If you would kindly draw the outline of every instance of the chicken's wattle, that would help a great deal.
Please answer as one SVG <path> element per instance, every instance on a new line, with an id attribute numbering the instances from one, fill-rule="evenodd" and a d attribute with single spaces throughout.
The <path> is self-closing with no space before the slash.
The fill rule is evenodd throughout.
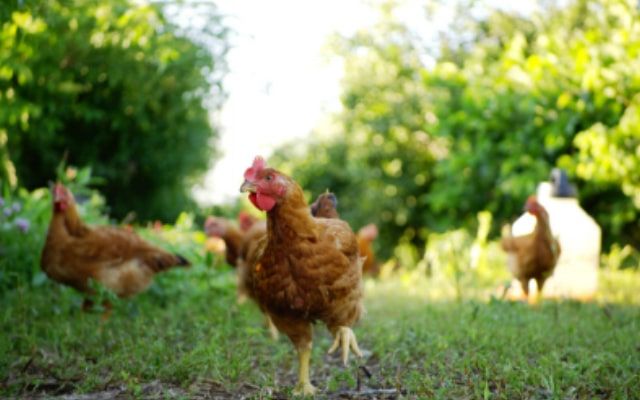
<path id="1" fill-rule="evenodd" d="M 259 209 L 263 211 L 269 211 L 276 205 L 276 200 L 272 197 L 265 194 L 257 193 L 251 193 L 249 196 L 249 200 Z"/>

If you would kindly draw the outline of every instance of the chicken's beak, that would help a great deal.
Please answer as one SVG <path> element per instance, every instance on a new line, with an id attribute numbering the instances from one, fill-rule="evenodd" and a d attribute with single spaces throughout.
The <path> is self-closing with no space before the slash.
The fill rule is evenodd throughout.
<path id="1" fill-rule="evenodd" d="M 243 184 L 242 184 L 240 188 L 240 192 L 248 192 L 255 193 L 257 189 L 255 185 L 251 182 L 247 180 L 245 180 Z"/>

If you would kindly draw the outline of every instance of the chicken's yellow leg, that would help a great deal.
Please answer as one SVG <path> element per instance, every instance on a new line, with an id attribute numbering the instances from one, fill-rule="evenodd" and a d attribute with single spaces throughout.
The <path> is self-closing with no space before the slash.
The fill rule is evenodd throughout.
<path id="1" fill-rule="evenodd" d="M 279 333 L 277 328 L 268 314 L 266 316 L 266 324 L 268 328 L 270 335 L 273 340 L 277 341 L 279 337 Z"/>
<path id="2" fill-rule="evenodd" d="M 311 352 L 311 343 L 298 347 L 299 368 L 299 372 L 298 383 L 295 388 L 293 393 L 296 395 L 303 395 L 303 396 L 315 394 L 316 388 L 311 384 L 309 376 L 310 376 L 310 369 L 309 371 Z"/>

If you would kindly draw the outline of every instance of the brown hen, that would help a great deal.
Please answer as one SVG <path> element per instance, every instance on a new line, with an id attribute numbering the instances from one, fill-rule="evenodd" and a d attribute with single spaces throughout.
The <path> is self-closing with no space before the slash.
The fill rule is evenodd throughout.
<path id="1" fill-rule="evenodd" d="M 86 294 L 93 294 L 88 282 L 92 279 L 100 283 L 120 297 L 130 297 L 145 290 L 151 283 L 155 274 L 169 269 L 175 266 L 188 266 L 189 262 L 181 256 L 169 253 L 143 240 L 133 231 L 109 226 L 89 227 L 80 219 L 73 196 L 69 190 L 60 184 L 55 184 L 53 191 L 53 212 L 41 258 L 41 267 L 50 279 L 72 287 Z M 85 299 L 85 308 L 91 304 L 90 300 Z"/>
<path id="2" fill-rule="evenodd" d="M 378 230 L 376 224 L 370 223 L 359 230 L 357 235 L 358 245 L 360 255 L 363 259 L 363 274 L 377 275 L 379 268 L 372 245 L 373 241 L 377 238 Z M 315 202 L 311 204 L 311 212 L 314 217 L 323 218 L 340 218 L 337 208 L 338 201 L 334 193 L 328 192 L 319 195 Z"/>
<path id="3" fill-rule="evenodd" d="M 266 167 L 263 159 L 257 156 L 251 168 L 247 169 L 241 190 L 249 192 L 249 199 L 259 209 L 267 212 L 267 233 L 260 252 L 254 256 L 255 262 L 248 265 L 247 284 L 251 296 L 271 318 L 279 330 L 287 335 L 297 349 L 299 360 L 299 375 L 295 393 L 308 395 L 317 391 L 311 384 L 309 377 L 309 366 L 312 342 L 312 323 L 322 321 L 334 336 L 335 340 L 329 351 L 333 352 L 341 346 L 343 361 L 346 365 L 350 349 L 361 356 L 352 327 L 362 315 L 361 259 L 358 253 L 356 237 L 347 223 L 338 219 L 314 218 L 311 214 L 300 186 L 289 177 L 276 170 Z"/>
<path id="4" fill-rule="evenodd" d="M 509 226 L 503 228 L 503 236 L 501 242 L 502 247 L 508 254 L 508 267 L 516 279 L 520 282 L 524 294 L 529 298 L 529 289 L 528 284 L 531 279 L 535 279 L 538 289 L 538 296 L 542 291 L 545 281 L 552 275 L 561 252 L 560 244 L 557 239 L 553 237 L 549 222 L 549 216 L 546 210 L 537 200 L 535 196 L 530 196 L 525 205 L 525 210 L 532 214 L 536 219 L 536 226 L 533 232 L 527 235 L 513 237 Z M 538 299 L 531 299 L 532 302 Z"/>

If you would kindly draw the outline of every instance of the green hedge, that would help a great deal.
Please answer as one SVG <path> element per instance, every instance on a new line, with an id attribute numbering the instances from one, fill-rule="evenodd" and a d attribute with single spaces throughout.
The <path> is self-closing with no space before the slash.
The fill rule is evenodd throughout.
<path id="1" fill-rule="evenodd" d="M 209 167 L 216 154 L 212 143 L 218 132 L 210 123 L 209 112 L 219 106 L 224 97 L 220 80 L 225 70 L 226 31 L 214 6 L 199 5 L 194 11 L 185 5 L 178 9 L 184 13 L 195 13 L 206 22 L 202 28 L 182 28 L 166 17 L 161 4 L 143 4 L 129 0 L 103 2 L 87 0 L 53 0 L 44 2 L 27 0 L 6 4 L 0 14 L 0 175 L 6 179 L 10 176 L 8 157 L 15 167 L 20 185 L 31 189 L 43 186 L 55 176 L 55 167 L 63 160 L 78 166 L 91 166 L 95 175 L 104 178 L 103 192 L 107 198 L 113 215 L 121 218 L 133 210 L 140 219 L 175 219 L 180 211 L 192 205 L 190 190 L 192 185 Z"/>

